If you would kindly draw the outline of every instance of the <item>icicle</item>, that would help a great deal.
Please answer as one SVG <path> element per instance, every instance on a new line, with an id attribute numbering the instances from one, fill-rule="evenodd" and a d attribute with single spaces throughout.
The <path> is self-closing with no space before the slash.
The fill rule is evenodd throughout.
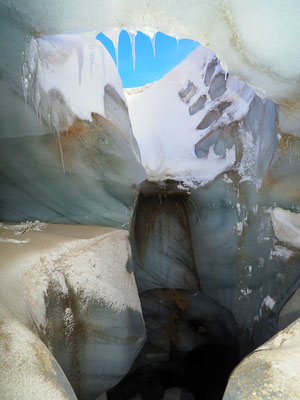
<path id="1" fill-rule="evenodd" d="M 176 36 L 177 48 L 178 50 L 179 44 L 179 38 L 177 37 Z"/>
<path id="2" fill-rule="evenodd" d="M 26 110 L 27 108 L 28 98 L 29 98 L 32 82 L 32 71 L 30 61 L 36 66 L 36 60 L 29 60 L 29 52 L 28 43 L 26 43 L 26 45 L 25 52 L 22 52 L 22 77 L 21 77 L 23 93 L 25 104 Z"/>
<path id="3" fill-rule="evenodd" d="M 92 77 L 93 73 L 93 68 L 95 57 L 95 45 L 96 41 L 95 36 L 96 38 L 97 34 L 94 30 L 94 32 L 85 32 L 82 36 L 85 40 L 88 45 L 89 50 L 90 70 L 90 74 Z M 81 79 L 83 63 L 84 62 L 80 63 L 79 61 L 78 66 L 79 64 L 80 82 L 81 84 Z M 77 52 L 79 58 L 80 55 L 80 54 L 81 53 Z M 85 58 L 81 55 L 82 60 Z"/>
<path id="4" fill-rule="evenodd" d="M 116 58 L 116 63 L 118 69 L 119 67 L 118 50 L 119 37 L 120 33 L 120 29 L 116 28 L 114 28 L 107 31 L 103 32 L 112 42 L 114 46 Z"/>
<path id="5" fill-rule="evenodd" d="M 83 63 L 83 56 L 81 52 L 76 48 L 77 54 L 78 65 L 79 79 L 79 87 L 81 84 L 82 75 Z"/>
<path id="6" fill-rule="evenodd" d="M 63 170 L 64 175 L 66 171 L 65 170 L 65 166 L 63 154 L 61 143 L 60 136 L 60 132 L 58 132 L 58 131 L 55 125 L 54 124 L 55 130 L 55 131 L 59 147 L 60 156 Z"/>
<path id="7" fill-rule="evenodd" d="M 129 34 L 132 50 L 132 55 L 133 69 L 135 70 L 136 59 L 135 48 L 135 38 L 137 34 L 137 32 L 135 31 L 128 31 L 128 36 Z"/>
<path id="8" fill-rule="evenodd" d="M 90 55 L 90 74 L 92 78 L 93 75 L 93 68 L 95 56 L 93 51 Z"/>
<path id="9" fill-rule="evenodd" d="M 95 57 L 95 39 L 93 38 L 91 39 L 89 39 L 88 44 L 89 44 L 90 56 L 90 75 L 93 76 L 93 69 Z"/>
<path id="10" fill-rule="evenodd" d="M 148 31 L 143 31 L 144 34 L 148 36 L 151 42 L 153 50 L 154 57 L 156 56 L 155 45 L 156 32 L 150 31 L 146 30 Z"/>
<path id="11" fill-rule="evenodd" d="M 155 44 L 156 34 L 155 32 L 152 38 L 151 37 L 151 42 L 153 50 L 154 58 L 156 55 L 155 48 Z"/>
<path id="12" fill-rule="evenodd" d="M 27 110 L 27 104 L 28 88 L 29 84 L 27 76 L 28 76 L 28 72 L 26 63 L 23 61 L 23 69 L 22 82 L 23 94 L 26 108 Z M 22 55 L 23 56 L 23 60 L 24 60 L 24 51 Z"/>

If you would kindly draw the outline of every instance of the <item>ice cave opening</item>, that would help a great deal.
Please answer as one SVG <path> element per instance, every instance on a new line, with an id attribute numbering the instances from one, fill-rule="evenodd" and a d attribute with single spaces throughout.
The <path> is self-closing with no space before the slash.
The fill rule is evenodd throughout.
<path id="1" fill-rule="evenodd" d="M 187 3 L 178 1 L 88 0 L 84 6 L 77 0 L 33 0 L 0 0 L 0 105 L 0 307 L 0 396 L 10 400 L 94 400 L 188 399 L 261 400 L 300 398 L 299 340 L 300 336 L 300 231 L 299 30 L 300 10 L 296 0 L 281 1 L 253 0 L 191 0 Z M 108 51 L 95 37 L 100 25 L 116 45 L 120 29 L 128 30 L 133 50 L 136 30 L 144 32 L 154 44 L 155 32 L 196 40 L 201 44 L 178 65 L 158 80 L 138 89 L 124 91 L 120 74 Z"/>

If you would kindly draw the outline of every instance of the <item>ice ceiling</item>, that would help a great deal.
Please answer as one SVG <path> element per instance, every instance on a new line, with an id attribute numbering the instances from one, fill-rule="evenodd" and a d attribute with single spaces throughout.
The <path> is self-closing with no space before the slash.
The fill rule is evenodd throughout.
<path id="1" fill-rule="evenodd" d="M 64 371 L 79 399 L 95 399 L 118 382 L 129 370 L 135 358 L 134 373 L 149 360 L 168 362 L 170 354 L 184 352 L 188 353 L 211 340 L 221 346 L 230 344 L 242 357 L 299 317 L 299 238 L 300 186 L 299 180 L 300 124 L 300 8 L 297 0 L 214 0 L 167 1 L 124 0 L 54 1 L 0 0 L 0 107 L 1 130 L 0 135 L 0 220 L 15 222 L 38 219 L 49 223 L 45 228 L 40 222 L 0 226 L 1 261 L 0 324 L 0 381 L 9 399 L 15 399 L 18 393 L 31 400 L 37 387 L 43 398 L 75 399 L 75 395 L 60 368 Z M 102 31 L 114 40 L 121 29 L 131 31 L 132 43 L 137 29 L 152 37 L 157 30 L 176 37 L 194 39 L 211 49 L 221 62 L 207 49 L 199 52 L 202 63 L 190 71 L 177 69 L 178 80 L 171 77 L 149 91 L 161 94 L 169 83 L 180 111 L 190 116 L 191 128 L 198 117 L 197 127 L 203 134 L 195 144 L 193 157 L 203 161 L 214 153 L 213 162 L 231 156 L 224 172 L 219 171 L 202 187 L 190 185 L 190 192 L 180 185 L 166 181 L 141 184 L 147 177 L 140 159 L 140 150 L 133 134 L 126 101 L 116 67 L 101 44 L 93 42 L 97 32 Z M 253 372 L 250 388 L 259 391 L 259 399 L 271 400 L 275 379 L 271 372 L 266 376 Z M 242 392 L 234 380 L 224 399 L 249 399 L 249 392 Z M 64 227 L 60 223 L 100 225 L 100 228 Z M 284 398 L 289 398 L 290 380 L 287 385 L 281 373 Z M 127 234 L 117 228 L 129 229 L 132 255 Z M 267 394 L 263 389 L 266 378 L 271 389 Z M 166 335 L 164 327 L 171 327 L 171 335 Z M 93 285 L 94 275 L 102 285 Z M 180 342 L 182 334 L 189 340 Z M 292 340 L 297 324 L 292 329 Z"/>

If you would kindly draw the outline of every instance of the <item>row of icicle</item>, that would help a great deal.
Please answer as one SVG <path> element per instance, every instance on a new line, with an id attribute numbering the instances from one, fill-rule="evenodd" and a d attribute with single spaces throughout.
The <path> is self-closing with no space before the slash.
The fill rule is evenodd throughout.
<path id="1" fill-rule="evenodd" d="M 117 28 L 113 28 L 109 30 L 102 33 L 111 40 L 114 46 L 115 51 L 117 68 L 119 67 L 118 52 L 119 35 L 121 31 L 122 30 Z M 135 70 L 136 59 L 135 44 L 135 40 L 137 33 L 137 31 L 133 30 L 127 30 L 130 39 L 132 51 L 132 55 L 133 69 Z M 153 50 L 154 58 L 156 54 L 155 49 L 155 44 L 156 32 L 148 31 L 141 32 L 148 36 L 151 42 Z M 178 46 L 178 42 L 179 40 L 180 39 L 176 38 L 177 42 L 177 46 Z"/>

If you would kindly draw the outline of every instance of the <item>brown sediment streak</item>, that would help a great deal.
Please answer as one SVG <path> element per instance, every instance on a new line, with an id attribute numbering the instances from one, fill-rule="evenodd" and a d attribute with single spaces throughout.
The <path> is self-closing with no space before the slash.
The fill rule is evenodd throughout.
<path id="1" fill-rule="evenodd" d="M 156 223 L 160 222 L 160 217 L 169 218 L 176 217 L 186 233 L 187 237 L 190 237 L 189 211 L 188 208 L 188 193 L 177 188 L 179 182 L 171 181 L 167 181 L 162 183 L 158 183 L 145 181 L 141 187 L 133 219 L 134 230 L 133 231 L 138 252 L 141 258 L 145 257 L 148 245 L 149 236 L 153 231 Z M 160 225 L 159 234 L 162 235 L 161 227 Z"/>
<path id="2" fill-rule="evenodd" d="M 163 296 L 167 298 L 175 301 L 177 306 L 181 311 L 185 311 L 191 301 L 190 297 L 181 292 L 180 290 L 167 288 L 169 289 L 159 289 L 159 293 Z"/>
<path id="3" fill-rule="evenodd" d="M 76 293 L 65 277 L 65 283 L 68 289 L 68 294 L 58 293 L 56 285 L 52 283 L 49 285 L 45 299 L 47 318 L 47 325 L 43 332 L 39 331 L 38 334 L 53 354 L 56 359 L 60 361 L 59 355 L 61 351 L 60 347 L 63 342 L 64 352 L 64 357 L 70 358 L 69 364 L 65 366 L 61 365 L 62 368 L 66 367 L 65 373 L 69 380 L 75 392 L 80 395 L 81 389 L 81 348 L 86 343 L 89 332 L 91 328 L 90 324 L 82 319 L 82 310 L 80 294 Z M 71 310 L 72 318 L 72 326 L 68 326 L 68 322 L 64 320 L 64 316 L 67 309 Z M 54 319 L 51 313 L 53 307 L 56 311 L 58 317 Z M 58 347 L 56 350 L 54 343 L 58 343 Z"/>

